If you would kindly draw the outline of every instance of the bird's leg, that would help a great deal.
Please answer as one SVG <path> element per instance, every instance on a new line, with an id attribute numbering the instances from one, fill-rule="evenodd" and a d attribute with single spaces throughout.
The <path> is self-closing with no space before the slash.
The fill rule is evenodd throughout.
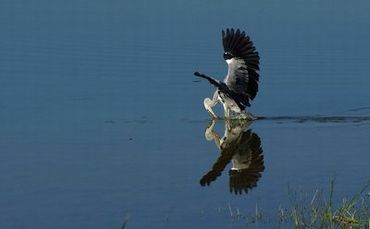
<path id="1" fill-rule="evenodd" d="M 216 119 L 217 117 L 217 116 L 212 109 L 212 107 L 214 107 L 218 102 L 218 95 L 217 91 L 216 91 L 213 96 L 212 100 L 208 98 L 205 98 L 204 102 L 204 106 L 206 110 L 210 113 L 213 118 Z"/>
<path id="2" fill-rule="evenodd" d="M 204 106 L 206 110 L 207 111 L 208 111 L 212 117 L 212 118 L 216 119 L 217 117 L 217 116 L 212 109 L 213 105 L 214 106 L 212 102 L 213 101 L 208 98 L 205 98 L 204 102 Z"/>
<path id="3" fill-rule="evenodd" d="M 231 115 L 231 111 L 227 104 L 225 102 L 223 103 L 224 113 L 224 119 L 227 120 L 231 118 L 232 118 Z"/>
<path id="4" fill-rule="evenodd" d="M 231 111 L 229 107 L 228 108 L 226 104 L 226 108 L 224 109 L 225 117 L 227 120 L 231 118 L 232 118 L 231 113 Z"/>

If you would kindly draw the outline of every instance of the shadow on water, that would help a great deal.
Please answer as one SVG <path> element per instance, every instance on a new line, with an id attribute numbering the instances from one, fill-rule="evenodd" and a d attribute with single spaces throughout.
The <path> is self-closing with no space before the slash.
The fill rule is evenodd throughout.
<path id="1" fill-rule="evenodd" d="M 211 120 L 205 132 L 205 136 L 208 141 L 214 141 L 218 149 L 220 150 L 220 154 L 214 163 L 210 171 L 205 174 L 200 180 L 200 184 L 203 186 L 209 185 L 217 179 L 231 160 L 232 164 L 232 168 L 229 171 L 229 187 L 231 193 L 240 194 L 245 193 L 257 186 L 257 183 L 261 177 L 264 170 L 264 161 L 261 140 L 258 135 L 248 128 L 251 122 L 240 120 L 224 120 L 224 136 L 222 137 L 213 130 L 217 120 Z"/>
<path id="2" fill-rule="evenodd" d="M 258 120 L 265 120 L 269 121 L 286 122 L 307 123 L 307 122 L 320 123 L 370 123 L 370 116 L 280 116 L 272 117 L 274 116 L 270 117 L 258 117 Z"/>

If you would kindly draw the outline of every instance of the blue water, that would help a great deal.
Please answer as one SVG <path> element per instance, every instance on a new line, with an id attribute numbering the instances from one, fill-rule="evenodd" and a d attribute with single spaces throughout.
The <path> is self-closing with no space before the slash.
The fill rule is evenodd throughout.
<path id="1" fill-rule="evenodd" d="M 369 179 L 370 93 L 370 4 L 366 1 L 286 1 L 223 2 L 199 1 L 91 1 L 1 0 L 0 6 L 0 228 L 119 228 L 128 217 L 127 228 L 207 228 L 212 227 L 245 228 L 245 221 L 230 217 L 229 206 L 246 214 L 253 213 L 257 205 L 273 218 L 275 209 L 281 206 L 289 206 L 289 188 L 312 193 L 317 189 L 328 189 L 330 178 L 337 177 L 335 190 L 338 200 L 359 191 Z M 220 177 L 208 187 L 202 187 L 198 181 L 210 169 L 220 153 L 214 143 L 206 141 L 203 134 L 210 118 L 203 108 L 203 99 L 212 95 L 214 89 L 206 82 L 194 82 L 193 71 L 200 71 L 222 79 L 226 73 L 226 65 L 222 59 L 221 30 L 227 27 L 242 28 L 250 35 L 261 56 L 261 73 L 260 90 L 250 109 L 253 114 L 267 118 L 253 122 L 250 127 L 261 139 L 265 168 L 255 188 L 243 195 L 229 194 L 228 166 Z M 218 120 L 217 132 L 223 134 L 223 122 Z"/>

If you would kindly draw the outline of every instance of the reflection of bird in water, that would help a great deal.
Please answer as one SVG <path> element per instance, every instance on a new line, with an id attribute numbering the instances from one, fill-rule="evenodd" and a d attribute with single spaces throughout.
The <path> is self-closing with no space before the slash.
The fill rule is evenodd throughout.
<path id="1" fill-rule="evenodd" d="M 196 76 L 201 77 L 206 79 L 217 88 L 212 99 L 206 98 L 204 102 L 205 109 L 210 113 L 213 118 L 217 118 L 217 116 L 212 109 L 219 101 L 223 104 L 225 116 L 232 119 L 244 119 L 253 120 L 257 118 L 245 110 L 245 108 L 250 105 L 250 100 L 254 99 L 258 90 L 259 72 L 259 55 L 249 37 L 238 29 L 235 32 L 234 29 L 226 29 L 226 32 L 222 30 L 222 38 L 224 50 L 224 54 L 223 56 L 228 65 L 228 72 L 226 78 L 222 81 L 217 80 L 209 76 L 196 72 L 193 74 Z"/>
<path id="2" fill-rule="evenodd" d="M 259 180 L 264 169 L 263 152 L 260 139 L 257 134 L 252 132 L 250 129 L 245 130 L 250 123 L 244 120 L 225 120 L 225 130 L 224 137 L 221 138 L 213 129 L 215 125 L 216 121 L 212 120 L 205 133 L 206 139 L 210 141 L 214 140 L 221 152 L 221 154 L 214 164 L 209 172 L 201 178 L 200 183 L 202 186 L 209 185 L 219 177 L 229 162 L 232 161 L 232 167 L 229 171 L 229 182 L 230 192 L 237 194 L 241 194 L 244 190 L 246 193 L 251 189 L 256 187 L 258 180 Z"/>

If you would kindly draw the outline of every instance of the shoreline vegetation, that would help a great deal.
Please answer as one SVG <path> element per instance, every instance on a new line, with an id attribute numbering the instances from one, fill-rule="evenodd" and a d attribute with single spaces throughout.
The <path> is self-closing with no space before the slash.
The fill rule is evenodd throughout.
<path id="1" fill-rule="evenodd" d="M 243 215 L 239 208 L 232 208 L 229 203 L 228 207 L 230 215 L 233 219 L 245 220 L 248 227 L 254 224 L 258 229 L 258 225 L 277 225 L 278 228 L 284 228 L 288 227 L 293 228 L 363 228 L 370 228 L 370 192 L 368 189 L 370 185 L 370 181 L 356 194 L 349 198 L 344 198 L 337 202 L 334 201 L 334 188 L 335 180 L 331 180 L 329 192 L 327 194 L 321 190 L 317 189 L 309 199 L 307 193 L 299 192 L 290 192 L 291 202 L 288 208 L 279 207 L 276 213 L 276 218 L 271 219 L 263 214 L 263 210 L 256 205 L 255 212 L 251 214 Z"/>
<path id="2" fill-rule="evenodd" d="M 293 228 L 297 229 L 316 228 L 330 229 L 339 228 L 365 228 L 370 229 L 370 179 L 358 193 L 349 198 L 343 198 L 338 201 L 334 200 L 335 188 L 335 179 L 330 181 L 330 187 L 327 194 L 322 190 L 317 189 L 312 196 L 306 192 L 289 190 L 289 195 L 291 199 L 289 207 L 285 208 L 279 206 L 272 218 L 270 214 L 264 214 L 264 210 L 256 206 L 252 213 L 248 213 L 244 214 L 240 208 L 234 207 L 229 203 L 226 209 L 229 213 L 232 220 L 244 221 L 247 228 L 253 227 L 256 228 L 263 227 L 278 228 Z M 126 228 L 130 217 L 126 214 L 121 229 Z M 204 211 L 201 211 L 201 215 L 204 215 Z M 219 213 L 222 210 L 218 209 Z"/>

